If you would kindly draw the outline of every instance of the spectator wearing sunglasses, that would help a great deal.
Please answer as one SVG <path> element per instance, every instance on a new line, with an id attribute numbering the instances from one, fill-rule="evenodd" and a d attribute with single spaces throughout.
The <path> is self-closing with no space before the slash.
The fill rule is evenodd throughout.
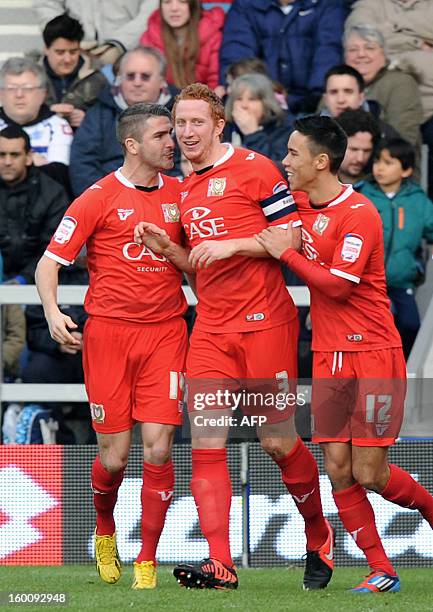
<path id="1" fill-rule="evenodd" d="M 117 141 L 115 130 L 116 120 L 121 111 L 134 104 L 141 102 L 162 104 L 171 110 L 177 90 L 172 86 L 167 85 L 165 78 L 166 70 L 166 60 L 161 52 L 151 47 L 139 47 L 124 54 L 119 62 L 117 75 L 113 86 L 107 86 L 102 90 L 96 103 L 90 108 L 75 135 L 71 150 L 70 175 L 73 192 L 76 197 L 103 176 L 115 170 L 122 165 L 123 155 L 121 147 Z"/>

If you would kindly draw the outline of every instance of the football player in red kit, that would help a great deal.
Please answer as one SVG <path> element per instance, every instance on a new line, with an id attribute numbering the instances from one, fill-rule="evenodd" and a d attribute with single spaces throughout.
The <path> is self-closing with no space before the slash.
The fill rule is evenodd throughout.
<path id="1" fill-rule="evenodd" d="M 260 384 L 266 384 L 275 391 L 288 389 L 297 376 L 297 311 L 286 290 L 280 266 L 254 239 L 254 234 L 269 226 L 300 225 L 293 199 L 277 167 L 267 158 L 255 152 L 221 143 L 220 137 L 224 127 L 224 109 L 219 98 L 206 85 L 194 84 L 183 89 L 175 102 L 173 113 L 177 142 L 195 170 L 181 186 L 181 219 L 191 250 L 189 260 L 196 270 L 197 314 L 187 359 L 188 409 L 192 410 L 200 391 L 234 388 L 240 379 L 261 391 Z M 230 551 L 229 518 L 232 492 L 225 445 L 229 428 L 195 427 L 192 416 L 192 472 L 191 489 L 197 505 L 201 529 L 209 544 L 209 558 L 196 565 L 178 565 L 173 573 L 182 585 L 193 588 L 237 588 L 238 582 Z M 306 589 L 325 588 L 331 578 L 333 566 L 333 530 L 323 516 L 317 466 L 312 454 L 296 434 L 292 409 L 268 411 L 261 407 L 268 421 L 258 432 L 262 446 L 278 465 L 284 482 L 305 521 L 307 559 L 303 584 Z M 135 234 L 136 241 L 146 240 L 147 224 L 138 224 Z"/>
<path id="2" fill-rule="evenodd" d="M 310 288 L 313 337 L 313 384 L 312 407 L 314 426 L 313 440 L 320 443 L 324 454 L 325 466 L 333 487 L 333 495 L 343 525 L 366 556 L 371 572 L 367 578 L 351 591 L 362 593 L 395 592 L 400 589 L 399 578 L 384 550 L 376 528 L 373 509 L 366 494 L 366 489 L 376 491 L 385 499 L 405 507 L 417 509 L 433 527 L 433 497 L 404 470 L 388 463 L 388 449 L 398 435 L 402 421 L 406 384 L 406 368 L 399 335 L 395 327 L 386 291 L 382 224 L 377 210 L 369 200 L 338 180 L 337 173 L 346 150 L 347 138 L 340 126 L 329 117 L 312 116 L 298 120 L 288 142 L 288 153 L 283 161 L 303 224 L 303 253 L 297 252 L 292 227 L 285 230 L 264 229 L 256 239 L 269 253 L 289 266 Z"/>
<path id="3" fill-rule="evenodd" d="M 142 548 L 134 564 L 134 589 L 154 588 L 156 584 L 156 549 L 173 492 L 174 472 L 170 456 L 175 427 L 181 422 L 182 401 L 181 390 L 187 346 L 187 337 L 183 315 L 187 306 L 181 286 L 182 270 L 191 268 L 179 247 L 181 230 L 178 202 L 178 181 L 159 173 L 172 167 L 174 146 L 170 111 L 160 105 L 136 104 L 123 111 L 118 120 L 117 135 L 125 155 L 124 165 L 93 185 L 71 204 L 37 267 L 36 281 L 52 337 L 61 344 L 74 347 L 77 341 L 74 337 L 75 323 L 58 309 L 56 298 L 59 267 L 70 265 L 86 243 L 90 282 L 84 305 L 89 316 L 84 332 L 83 360 L 86 386 L 94 428 L 97 433 L 99 452 L 92 466 L 92 484 L 96 514 L 95 544 L 97 569 L 104 582 L 115 583 L 120 577 L 121 568 L 117 551 L 113 511 L 126 466 L 133 424 L 140 421 L 144 452 L 142 502 Z M 144 218 L 164 228 L 173 241 L 172 250 L 163 256 L 133 242 L 133 229 L 137 221 Z"/>

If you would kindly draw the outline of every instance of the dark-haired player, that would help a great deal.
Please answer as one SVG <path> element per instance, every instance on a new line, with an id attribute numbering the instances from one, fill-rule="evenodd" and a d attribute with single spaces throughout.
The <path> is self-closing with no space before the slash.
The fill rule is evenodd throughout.
<path id="1" fill-rule="evenodd" d="M 156 587 L 156 549 L 173 493 L 174 473 L 170 456 L 175 427 L 181 422 L 181 388 L 187 344 L 184 314 L 186 304 L 181 287 L 181 269 L 191 269 L 178 246 L 181 238 L 178 203 L 178 181 L 159 173 L 173 167 L 173 147 L 171 113 L 163 106 L 143 103 L 129 107 L 118 118 L 117 137 L 124 150 L 125 160 L 121 168 L 95 183 L 71 204 L 38 265 L 36 280 L 52 338 L 60 343 L 74 348 L 76 341 L 70 332 L 76 327 L 75 323 L 58 309 L 56 298 L 59 267 L 72 263 L 86 242 L 90 282 L 84 305 L 89 316 L 84 332 L 83 362 L 86 386 L 94 428 L 97 433 L 99 453 L 92 465 L 92 484 L 96 514 L 95 544 L 97 569 L 104 582 L 115 583 L 120 577 L 120 562 L 117 551 L 113 513 L 128 457 L 134 422 L 140 422 L 144 453 L 141 522 L 142 547 L 134 564 L 134 589 L 148 589 Z M 133 229 L 138 220 L 143 218 L 164 228 L 173 241 L 172 249 L 163 256 L 154 252 L 151 247 L 133 243 Z"/>
<path id="2" fill-rule="evenodd" d="M 376 528 L 373 509 L 366 494 L 366 489 L 377 491 L 383 498 L 405 507 L 417 509 L 433 527 L 433 497 L 404 470 L 388 463 L 388 449 L 398 435 L 402 420 L 406 383 L 406 368 L 399 335 L 395 327 L 386 292 L 382 227 L 379 213 L 369 200 L 338 180 L 337 173 L 345 154 L 347 138 L 343 130 L 333 119 L 326 117 L 308 117 L 297 121 L 288 142 L 288 153 L 283 162 L 296 199 L 303 226 L 303 254 L 297 253 L 291 226 L 285 231 L 265 228 L 257 237 L 258 243 L 274 256 L 287 264 L 310 287 L 313 336 L 313 389 L 312 408 L 315 426 L 314 440 L 320 443 L 324 454 L 326 469 L 333 486 L 333 495 L 343 525 L 366 556 L 371 572 L 363 582 L 351 591 L 362 593 L 395 592 L 400 590 L 399 578 L 384 550 Z"/>

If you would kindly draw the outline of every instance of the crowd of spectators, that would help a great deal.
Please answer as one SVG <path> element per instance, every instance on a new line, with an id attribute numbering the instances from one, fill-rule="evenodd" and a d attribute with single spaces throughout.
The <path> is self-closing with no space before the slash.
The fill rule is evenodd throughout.
<path id="1" fill-rule="evenodd" d="M 279 164 L 285 154 L 295 118 L 316 113 L 335 118 L 348 134 L 348 147 L 339 178 L 367 195 L 377 207 L 383 219 L 389 294 L 408 357 L 420 324 L 415 298 L 416 287 L 422 279 L 423 245 L 433 240 L 433 203 L 418 184 L 422 141 L 428 145 L 428 194 L 433 197 L 433 8 L 430 0 L 234 0 L 207 2 L 196 0 L 166 0 L 54 1 L 32 0 L 41 35 L 40 55 L 8 58 L 0 69 L 0 252 L 3 283 L 33 284 L 35 266 L 71 199 L 122 164 L 123 155 L 115 133 L 116 119 L 122 110 L 138 102 L 157 102 L 171 108 L 179 89 L 196 81 L 208 84 L 225 102 L 227 122 L 223 137 L 234 145 L 260 152 Z M 81 353 L 68 354 L 51 340 L 40 306 L 2 307 L 4 379 L 31 382 L 82 382 Z M 62 274 L 62 284 L 86 284 L 85 255 L 80 263 Z M 397 176 L 391 186 L 384 183 L 382 168 L 394 164 Z M 190 171 L 177 150 L 174 174 L 182 176 Z M 309 339 L 308 312 L 301 310 L 302 343 Z M 83 308 L 64 306 L 73 309 L 80 335 L 86 318 Z M 62 421 L 62 405 L 52 407 L 57 420 Z M 298 279 L 286 277 L 294 285 Z"/>

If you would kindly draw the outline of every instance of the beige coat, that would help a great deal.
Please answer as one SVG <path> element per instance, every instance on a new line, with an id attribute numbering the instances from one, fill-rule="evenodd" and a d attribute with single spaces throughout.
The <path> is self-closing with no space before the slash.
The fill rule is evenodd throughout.
<path id="1" fill-rule="evenodd" d="M 423 121 L 429 119 L 433 114 L 433 0 L 357 0 L 346 22 L 346 28 L 355 25 L 374 25 L 378 27 L 386 39 L 386 51 L 388 58 L 402 70 L 414 76 L 419 84 L 423 109 Z"/>
<path id="2" fill-rule="evenodd" d="M 2 351 L 3 353 L 3 364 L 6 375 L 15 378 L 19 373 L 19 365 L 18 361 L 21 353 L 25 345 L 26 331 L 26 324 L 24 312 L 20 305 L 2 305 L 3 341 Z"/>
<path id="3" fill-rule="evenodd" d="M 419 147 L 421 140 L 419 127 L 423 119 L 423 115 L 418 86 L 413 77 L 399 70 L 394 70 L 384 67 L 376 76 L 374 80 L 366 86 L 365 93 L 367 99 L 376 100 L 380 105 L 382 111 L 381 119 L 392 126 L 402 137 L 410 142 L 415 146 Z"/>
<path id="4" fill-rule="evenodd" d="M 159 5 L 158 0 L 33 0 L 33 6 L 42 29 L 48 21 L 65 12 L 82 23 L 85 33 L 84 42 L 96 42 L 100 44 L 109 41 L 118 41 L 128 50 L 138 45 L 140 36 L 147 28 L 147 21 L 150 15 Z"/>

